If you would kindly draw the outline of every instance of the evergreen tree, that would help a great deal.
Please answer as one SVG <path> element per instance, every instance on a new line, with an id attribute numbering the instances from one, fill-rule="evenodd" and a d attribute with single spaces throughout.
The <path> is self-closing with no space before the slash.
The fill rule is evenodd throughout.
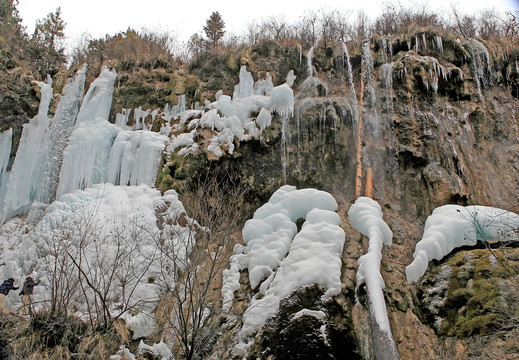
<path id="1" fill-rule="evenodd" d="M 213 12 L 209 18 L 206 22 L 206 26 L 203 28 L 205 33 L 213 47 L 214 48 L 217 46 L 218 42 L 223 36 L 225 32 L 224 30 L 225 24 L 219 12 Z"/>
<path id="2" fill-rule="evenodd" d="M 43 79 L 48 74 L 53 75 L 58 69 L 65 62 L 66 58 L 64 53 L 65 49 L 63 45 L 64 35 L 64 31 L 66 24 L 61 17 L 61 8 L 58 8 L 54 13 L 49 13 L 46 18 L 37 21 L 34 33 L 31 38 L 31 45 L 28 50 L 30 56 L 33 63 L 38 69 Z"/>
<path id="3" fill-rule="evenodd" d="M 21 43 L 25 38 L 24 28 L 21 24 L 22 19 L 20 17 L 17 9 L 18 1 L 16 0 L 0 0 L 0 38 L 4 40 L 9 47 L 19 48 L 23 45 Z"/>

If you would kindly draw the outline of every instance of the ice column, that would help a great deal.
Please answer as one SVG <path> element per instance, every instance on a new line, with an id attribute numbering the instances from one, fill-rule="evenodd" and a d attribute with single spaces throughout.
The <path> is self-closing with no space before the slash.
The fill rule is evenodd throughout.
<path id="1" fill-rule="evenodd" d="M 39 182 L 36 195 L 35 200 L 48 204 L 52 202 L 55 198 L 59 181 L 59 175 L 63 160 L 63 153 L 67 145 L 77 118 L 78 112 L 81 105 L 84 93 L 84 85 L 86 77 L 86 64 L 76 75 L 73 80 L 69 80 L 68 84 L 64 87 L 62 96 L 51 124 L 44 143 L 38 150 L 44 154 L 44 159 L 41 164 L 42 168 L 42 176 Z"/>
<path id="2" fill-rule="evenodd" d="M 77 117 L 77 121 L 69 142 L 63 154 L 63 164 L 60 174 L 60 179 L 57 191 L 58 199 L 64 194 L 88 187 L 94 184 L 105 182 L 106 169 L 111 147 L 116 136 L 120 129 L 114 125 L 110 124 L 108 120 L 111 105 L 114 81 L 117 75 L 115 70 L 110 71 L 105 66 L 99 76 L 90 86 Z"/>
<path id="3" fill-rule="evenodd" d="M 122 131 L 118 135 L 111 149 L 108 161 L 106 176 L 106 181 L 115 185 L 139 185 L 143 183 L 149 186 L 154 186 L 158 167 L 160 162 L 162 152 L 169 140 L 167 136 L 161 135 L 157 133 L 146 131 Z"/>
<path id="4" fill-rule="evenodd" d="M 234 101 L 238 99 L 242 99 L 253 95 L 254 80 L 251 73 L 246 70 L 246 66 L 244 64 L 240 69 L 239 79 L 239 83 L 235 86 L 232 99 Z"/>
<path id="5" fill-rule="evenodd" d="M 5 194 L 5 189 L 7 184 L 8 176 L 7 172 L 7 168 L 9 161 L 12 144 L 12 128 L 11 128 L 1 133 L 0 134 L 0 209 L 4 208 L 3 207 L 3 201 Z"/>
<path id="6" fill-rule="evenodd" d="M 353 76 L 351 63 L 347 47 L 345 43 L 342 43 L 342 46 L 344 54 L 346 58 L 346 62 L 348 74 L 348 78 L 353 97 L 356 98 L 356 94 L 353 80 Z"/>
<path id="7" fill-rule="evenodd" d="M 41 169 L 44 156 L 41 147 L 44 142 L 46 131 L 49 125 L 49 120 L 47 115 L 50 102 L 52 95 L 52 82 L 49 77 L 48 83 L 38 82 L 37 83 L 41 90 L 41 97 L 38 114 L 28 123 L 23 126 L 22 135 L 14 163 L 10 172 L 2 174 L 2 182 L 4 182 L 4 176 L 8 174 L 8 180 L 3 184 L 5 196 L 0 201 L 1 208 L 0 215 L 0 223 L 2 223 L 8 218 L 26 211 L 34 200 L 35 194 L 41 179 Z"/>
<path id="8" fill-rule="evenodd" d="M 313 69 L 312 60 L 314 48 L 313 45 L 308 52 L 307 55 L 307 62 L 308 76 L 311 77 L 313 76 Z"/>

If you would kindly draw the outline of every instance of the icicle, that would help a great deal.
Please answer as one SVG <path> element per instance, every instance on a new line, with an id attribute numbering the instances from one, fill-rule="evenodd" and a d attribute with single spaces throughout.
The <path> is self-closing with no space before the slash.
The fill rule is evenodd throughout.
<path id="1" fill-rule="evenodd" d="M 373 106 L 375 101 L 375 87 L 373 75 L 374 69 L 374 65 L 369 41 L 365 41 L 362 45 L 363 50 L 362 65 L 362 75 L 364 79 L 365 83 L 365 94 L 368 96 L 365 96 L 365 103 L 369 106 Z"/>
<path id="2" fill-rule="evenodd" d="M 12 128 L 10 128 L 0 134 L 0 185 L 3 181 L 3 179 L 6 174 L 7 166 L 9 161 L 12 144 Z"/>
<path id="3" fill-rule="evenodd" d="M 307 66 L 308 76 L 311 77 L 313 76 L 313 69 L 312 60 L 314 48 L 313 45 L 308 52 L 307 55 Z"/>
<path id="4" fill-rule="evenodd" d="M 123 108 L 121 112 L 121 113 L 116 114 L 115 122 L 115 126 L 116 126 L 122 129 L 126 129 L 129 118 L 131 111 L 131 109 L 125 109 Z"/>
<path id="5" fill-rule="evenodd" d="M 12 144 L 12 128 L 11 128 L 1 133 L 0 134 L 0 209 L 4 208 L 3 207 L 3 201 L 8 180 L 8 176 L 7 169 L 10 157 L 11 150 Z"/>
<path id="6" fill-rule="evenodd" d="M 343 51 L 346 58 L 346 63 L 347 67 L 349 84 L 350 86 L 353 97 L 356 98 L 356 94 L 353 79 L 353 75 L 351 63 L 347 47 L 345 43 L 342 43 Z"/>
<path id="7" fill-rule="evenodd" d="M 140 108 L 134 109 L 134 121 L 133 130 L 141 130 L 145 129 L 146 124 L 145 123 L 146 117 L 151 114 L 151 110 L 143 110 L 142 107 L 138 107 Z"/>
<path id="8" fill-rule="evenodd" d="M 427 51 L 427 46 L 426 37 L 425 33 L 422 33 L 422 38 L 424 46 L 424 53 L 428 52 Z"/>
<path id="9" fill-rule="evenodd" d="M 435 43 L 436 47 L 436 49 L 440 51 L 441 55 L 443 55 L 443 48 L 442 37 L 439 35 L 435 35 L 434 38 Z"/>
<path id="10" fill-rule="evenodd" d="M 77 115 L 76 128 L 80 124 L 86 121 L 93 121 L 97 118 L 108 120 L 112 101 L 112 96 L 114 88 L 114 84 L 117 74 L 115 70 L 110 70 L 105 66 L 98 77 L 90 86 L 88 91 L 83 100 L 82 106 Z M 81 91 L 81 96 L 83 95 Z"/>
<path id="11" fill-rule="evenodd" d="M 418 55 L 419 51 L 419 44 L 418 37 L 419 36 L 415 35 L 415 51 Z"/>

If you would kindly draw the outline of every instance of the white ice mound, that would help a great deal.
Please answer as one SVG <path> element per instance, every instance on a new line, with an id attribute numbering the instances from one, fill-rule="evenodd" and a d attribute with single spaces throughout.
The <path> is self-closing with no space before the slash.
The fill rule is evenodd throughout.
<path id="1" fill-rule="evenodd" d="M 440 260 L 454 249 L 458 247 L 475 245 L 477 241 L 486 241 L 490 239 L 494 239 L 504 242 L 519 241 L 519 215 L 502 209 L 482 206 L 470 206 L 464 207 L 456 205 L 446 205 L 435 209 L 426 221 L 422 238 L 417 244 L 413 255 L 414 261 L 406 267 L 406 275 L 409 283 L 415 282 L 424 274 L 427 269 L 430 260 Z"/>
<path id="2" fill-rule="evenodd" d="M 359 197 L 353 205 L 349 208 L 348 215 L 350 224 L 358 231 L 369 238 L 369 245 L 368 252 L 359 258 L 358 262 L 359 266 L 356 277 L 357 287 L 365 283 L 367 288 L 368 295 L 371 306 L 370 307 L 381 330 L 390 333 L 390 327 L 386 309 L 383 291 L 385 287 L 384 281 L 380 273 L 380 264 L 382 257 L 382 251 L 383 245 L 391 245 L 392 239 L 392 232 L 389 227 L 382 218 L 382 212 L 379 204 L 375 201 L 366 197 Z"/>
<path id="3" fill-rule="evenodd" d="M 291 87 L 286 83 L 273 88 L 269 102 L 268 107 L 283 117 L 287 117 L 293 115 L 294 107 L 294 93 Z"/>
<path id="4" fill-rule="evenodd" d="M 239 271 L 247 268 L 252 289 L 259 287 L 259 291 L 252 300 L 249 307 L 243 316 L 243 327 L 240 333 L 240 343 L 235 350 L 240 352 L 246 348 L 245 341 L 262 327 L 265 321 L 278 310 L 280 301 L 299 288 L 317 283 L 325 289 L 325 299 L 340 293 L 342 285 L 340 278 L 342 264 L 341 259 L 345 236 L 340 226 L 340 217 L 335 211 L 338 205 L 329 193 L 312 189 L 297 190 L 294 186 L 283 186 L 274 193 L 268 202 L 256 211 L 253 218 L 247 221 L 242 232 L 246 246 L 237 245 L 230 262 L 231 268 L 224 271 L 224 280 L 222 289 L 224 313 L 230 310 L 235 291 L 239 288 Z M 297 233 L 296 221 L 301 218 L 306 219 L 300 232 Z"/>

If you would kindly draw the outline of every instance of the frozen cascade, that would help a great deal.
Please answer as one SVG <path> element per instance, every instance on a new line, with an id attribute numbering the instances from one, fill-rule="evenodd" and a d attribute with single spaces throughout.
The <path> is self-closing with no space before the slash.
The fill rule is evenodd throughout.
<path id="1" fill-rule="evenodd" d="M 39 164 L 42 168 L 42 175 L 36 180 L 38 185 L 37 191 L 34 200 L 47 204 L 51 203 L 55 198 L 56 193 L 59 181 L 59 173 L 62 165 L 63 157 L 63 153 L 67 145 L 75 124 L 79 109 L 82 103 L 84 92 L 84 87 L 86 76 L 86 65 L 75 75 L 74 79 L 69 81 L 63 90 L 63 94 L 59 103 L 55 114 L 50 124 L 48 134 L 45 138 L 43 146 L 39 147 L 39 151 L 45 154 L 43 161 Z"/>
<path id="2" fill-rule="evenodd" d="M 394 62 L 381 65 L 381 69 L 382 83 L 384 87 L 387 91 L 386 100 L 386 105 L 389 111 L 393 112 L 393 72 Z"/>
<path id="3" fill-rule="evenodd" d="M 104 183 L 108 160 L 113 141 L 120 129 L 106 120 L 98 117 L 90 121 L 86 121 L 80 124 L 73 132 L 70 138 L 69 144 L 65 150 L 63 156 L 63 164 L 60 174 L 60 180 L 57 191 L 56 198 L 59 199 L 65 194 L 91 187 L 93 184 Z"/>
<path id="4" fill-rule="evenodd" d="M 8 177 L 7 181 L 2 180 L 3 184 L 5 197 L 0 198 L 1 211 L 0 212 L 0 223 L 2 223 L 8 218 L 26 211 L 34 200 L 35 196 L 41 177 L 41 165 L 44 158 L 44 153 L 40 150 L 44 144 L 46 132 L 49 125 L 48 109 L 52 96 L 52 81 L 48 78 L 47 83 L 37 82 L 40 88 L 41 96 L 38 113 L 29 123 L 23 125 L 22 134 L 17 152 L 11 171 L 7 173 Z"/>
<path id="5" fill-rule="evenodd" d="M 375 100 L 375 83 L 373 75 L 374 71 L 374 64 L 369 41 L 364 41 L 362 45 L 363 52 L 362 59 L 362 75 L 365 85 L 364 97 L 364 101 L 365 105 L 370 107 L 374 106 Z"/>
<path id="6" fill-rule="evenodd" d="M 391 246 L 393 236 L 392 232 L 387 224 L 383 219 L 383 215 L 379 204 L 371 198 L 365 197 L 359 197 L 351 207 L 348 212 L 349 223 L 358 231 L 369 238 L 369 243 L 368 252 L 360 257 L 358 260 L 359 265 L 356 277 L 356 283 L 357 290 L 362 284 L 366 285 L 369 303 L 370 317 L 372 329 L 375 352 L 381 351 L 383 352 L 388 351 L 395 356 L 390 358 L 398 358 L 398 353 L 392 335 L 384 297 L 384 292 L 385 284 L 380 272 L 380 266 L 382 258 L 382 249 L 384 245 Z M 382 335 L 382 339 L 379 338 L 378 334 Z"/>
<path id="7" fill-rule="evenodd" d="M 107 121 L 110 112 L 114 83 L 117 75 L 115 70 L 110 70 L 104 66 L 99 76 L 92 82 L 80 108 L 74 130 L 70 136 L 68 144 L 62 154 L 63 160 L 60 172 L 59 181 L 56 192 L 56 197 L 59 198 L 64 194 L 88 187 L 96 183 L 104 182 L 109 152 L 114 139 L 119 129 Z M 41 201 L 45 203 L 50 203 L 50 201 Z"/>
<path id="8" fill-rule="evenodd" d="M 471 55 L 472 59 L 472 63 L 474 74 L 474 80 L 475 80 L 479 96 L 482 97 L 481 91 L 481 87 L 486 88 L 491 84 L 492 78 L 492 68 L 489 54 L 487 48 L 480 42 L 474 39 L 467 39 L 464 44 L 468 49 Z"/>
<path id="9" fill-rule="evenodd" d="M 312 60 L 314 48 L 314 46 L 312 46 L 309 50 L 306 57 L 307 57 L 307 66 L 308 76 L 311 77 L 313 76 L 313 69 Z"/>
<path id="10" fill-rule="evenodd" d="M 81 107 L 77 116 L 76 127 L 86 121 L 94 121 L 97 117 L 108 120 L 112 101 L 112 96 L 114 88 L 114 84 L 117 74 L 115 70 L 109 70 L 105 65 L 99 75 L 91 84 L 87 93 L 84 97 Z"/>
<path id="11" fill-rule="evenodd" d="M 344 54 L 346 58 L 346 62 L 348 74 L 348 78 L 352 94 L 353 97 L 356 98 L 356 94 L 354 85 L 352 69 L 351 63 L 347 47 L 345 43 L 342 43 L 342 46 Z"/>
<path id="12" fill-rule="evenodd" d="M 169 141 L 168 137 L 154 132 L 144 131 L 121 131 L 117 136 L 109 154 L 106 177 L 106 181 L 115 185 L 139 185 L 144 183 L 149 186 L 154 186 L 157 171 L 160 161 L 160 157 L 165 146 Z"/>
<path id="13" fill-rule="evenodd" d="M 268 203 L 257 209 L 252 218 L 245 223 L 242 233 L 246 246 L 236 245 L 230 261 L 230 269 L 224 271 L 224 277 L 222 289 L 223 311 L 227 314 L 231 307 L 235 292 L 239 286 L 240 271 L 247 268 L 252 288 L 260 287 L 258 293 L 252 298 L 249 306 L 243 316 L 243 326 L 239 334 L 240 343 L 234 349 L 235 355 L 245 355 L 251 343 L 250 339 L 263 325 L 268 317 L 275 314 L 281 300 L 299 288 L 317 283 L 326 289 L 322 299 L 327 299 L 340 293 L 341 287 L 341 258 L 345 237 L 344 232 L 340 227 L 340 218 L 336 212 L 337 204 L 334 198 L 328 193 L 312 189 L 297 190 L 294 186 L 284 185 L 271 196 Z M 298 234 L 295 223 L 300 217 L 306 219 L 301 230 Z"/>

